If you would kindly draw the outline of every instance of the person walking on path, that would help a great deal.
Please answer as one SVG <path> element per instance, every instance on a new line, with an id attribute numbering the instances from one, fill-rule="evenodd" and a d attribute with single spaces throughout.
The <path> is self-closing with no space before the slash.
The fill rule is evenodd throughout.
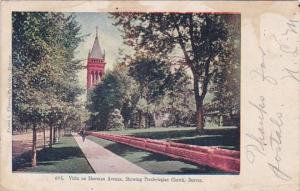
<path id="1" fill-rule="evenodd" d="M 82 141 L 84 142 L 85 141 L 86 133 L 85 129 L 83 128 L 82 127 L 79 134 L 82 136 Z"/>

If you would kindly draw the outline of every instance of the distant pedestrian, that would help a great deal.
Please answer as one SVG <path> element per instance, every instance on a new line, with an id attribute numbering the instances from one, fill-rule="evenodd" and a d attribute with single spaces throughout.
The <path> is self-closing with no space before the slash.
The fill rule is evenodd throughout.
<path id="1" fill-rule="evenodd" d="M 85 141 L 86 133 L 85 129 L 83 127 L 82 130 L 81 134 L 83 142 Z"/>

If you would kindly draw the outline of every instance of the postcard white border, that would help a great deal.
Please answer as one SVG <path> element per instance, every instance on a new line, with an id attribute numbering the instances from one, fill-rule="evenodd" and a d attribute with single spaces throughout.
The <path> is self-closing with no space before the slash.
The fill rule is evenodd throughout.
<path id="1" fill-rule="evenodd" d="M 3 189 L 12 190 L 29 190 L 33 191 L 62 190 L 70 191 L 89 190 L 195 190 L 252 190 L 300 190 L 299 182 L 300 176 L 299 156 L 300 152 L 299 93 L 299 83 L 292 80 L 281 79 L 278 75 L 285 67 L 292 67 L 299 71 L 299 59 L 295 66 L 291 59 L 287 58 L 281 63 L 272 65 L 276 58 L 269 57 L 266 71 L 280 82 L 276 88 L 269 86 L 251 71 L 260 70 L 262 61 L 260 46 L 279 48 L 276 44 L 271 44 L 263 37 L 265 28 L 274 32 L 279 30 L 275 20 L 269 20 L 270 24 L 264 22 L 270 18 L 291 20 L 291 19 L 299 21 L 299 13 L 298 2 L 294 1 L 276 2 L 266 1 L 268 2 L 213 1 L 201 2 L 189 1 L 72 1 L 1 1 L 1 57 L 0 74 L 1 92 L 1 117 L 1 145 L 0 149 L 1 185 Z M 240 12 L 242 16 L 242 46 L 241 69 L 241 168 L 240 175 L 179 175 L 175 177 L 196 177 L 202 179 L 201 183 L 180 183 L 170 182 L 166 183 L 156 182 L 122 182 L 72 181 L 68 180 L 68 174 L 43 174 L 11 173 L 11 138 L 9 102 L 10 94 L 9 90 L 11 41 L 11 11 L 45 11 L 68 12 L 104 12 L 123 11 L 160 12 L 164 11 L 187 12 Z M 282 160 L 281 167 L 292 178 L 288 181 L 281 180 L 266 166 L 271 157 L 263 157 L 256 153 L 255 161 L 251 163 L 247 157 L 247 145 L 255 144 L 246 134 L 252 134 L 258 136 L 257 131 L 259 120 L 258 112 L 253 109 L 249 102 L 257 101 L 261 95 L 268 99 L 267 112 L 282 112 L 285 117 L 284 126 L 281 137 L 281 154 Z M 128 176 L 133 177 L 141 175 L 99 174 L 94 176 L 106 176 L 121 177 Z M 174 175 L 142 175 L 149 177 L 172 178 Z M 266 125 L 266 136 L 270 134 L 268 121 Z M 64 181 L 54 179 L 58 176 L 64 176 Z M 299 28 L 297 37 L 295 43 L 299 43 Z M 87 175 L 78 174 L 79 178 Z"/>

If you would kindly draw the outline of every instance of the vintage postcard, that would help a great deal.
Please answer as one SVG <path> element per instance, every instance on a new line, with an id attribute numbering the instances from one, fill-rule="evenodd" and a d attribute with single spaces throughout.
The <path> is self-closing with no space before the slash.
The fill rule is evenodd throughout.
<path id="1" fill-rule="evenodd" d="M 297 1 L 279 1 L 257 2 L 235 1 L 230 2 L 216 1 L 201 2 L 193 1 L 2 1 L 1 7 L 1 91 L 0 188 L 8 191 L 97 190 L 249 190 L 280 191 L 300 189 L 300 129 L 300 76 L 299 72 L 300 30 L 300 15 Z"/>

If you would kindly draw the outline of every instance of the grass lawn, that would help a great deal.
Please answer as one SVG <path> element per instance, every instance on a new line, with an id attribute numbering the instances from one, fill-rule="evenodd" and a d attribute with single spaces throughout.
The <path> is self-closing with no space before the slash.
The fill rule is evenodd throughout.
<path id="1" fill-rule="evenodd" d="M 195 165 L 190 163 L 178 160 L 175 160 L 167 156 L 159 154 L 149 152 L 129 146 L 122 144 L 118 143 L 91 136 L 86 137 L 114 153 L 120 156 L 154 174 L 213 174 L 217 173 L 218 174 L 222 174 L 222 172 L 208 167 L 200 166 Z"/>
<path id="2" fill-rule="evenodd" d="M 13 162 L 13 170 L 19 172 L 36 172 L 59 173 L 93 173 L 93 171 L 76 142 L 73 136 L 65 136 L 60 139 L 59 143 L 55 144 L 52 148 L 46 148 L 38 151 L 37 156 L 38 165 L 35 167 L 30 167 L 30 152 L 24 153 Z"/>
<path id="3" fill-rule="evenodd" d="M 169 128 L 159 128 L 137 129 L 133 129 L 121 131 L 104 131 L 108 133 L 128 135 L 144 138 L 159 139 L 169 140 L 176 142 L 194 145 L 205 146 L 217 146 L 225 149 L 240 150 L 240 136 L 239 129 L 232 127 L 223 127 L 209 128 L 205 129 L 203 134 L 196 133 L 195 127 L 173 127 Z"/>

